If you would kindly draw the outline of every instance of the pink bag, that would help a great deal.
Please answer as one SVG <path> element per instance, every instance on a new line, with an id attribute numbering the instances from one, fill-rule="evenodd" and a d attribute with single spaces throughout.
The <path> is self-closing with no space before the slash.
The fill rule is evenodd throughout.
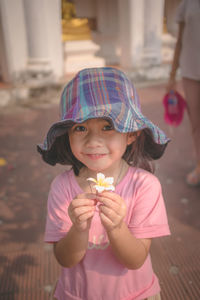
<path id="1" fill-rule="evenodd" d="M 174 126 L 178 126 L 182 122 L 184 114 L 184 111 L 186 107 L 186 103 L 183 97 L 176 91 L 171 91 L 165 95 L 163 99 L 163 104 L 165 108 L 164 117 L 165 122 L 170 125 Z"/>

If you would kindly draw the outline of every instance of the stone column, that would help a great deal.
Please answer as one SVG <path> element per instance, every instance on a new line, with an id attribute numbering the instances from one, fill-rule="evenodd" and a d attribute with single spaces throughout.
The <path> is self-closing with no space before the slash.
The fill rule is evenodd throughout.
<path id="1" fill-rule="evenodd" d="M 118 19 L 118 4 L 116 0 L 98 0 L 96 1 L 97 13 L 97 29 L 96 36 L 94 36 L 94 40 L 96 37 L 96 42 L 100 44 L 100 49 L 99 54 L 103 57 L 105 58 L 106 64 L 114 64 L 119 62 L 118 53 L 118 30 L 119 26 Z"/>
<path id="2" fill-rule="evenodd" d="M 26 23 L 28 46 L 28 68 L 29 72 L 35 75 L 39 74 L 44 76 L 55 75 L 59 77 L 63 75 L 62 64 L 62 51 L 61 28 L 61 13 L 60 0 L 24 0 Z"/>
<path id="3" fill-rule="evenodd" d="M 144 0 L 136 1 L 138 0 L 118 0 L 119 8 L 119 38 L 121 51 L 120 60 L 120 65 L 127 69 L 139 66 L 141 63 L 141 54 L 143 49 L 144 41 L 144 19 L 143 15 L 144 9 Z"/>
<path id="4" fill-rule="evenodd" d="M 49 56 L 52 68 L 55 75 L 58 78 L 62 77 L 64 73 L 64 61 L 62 35 L 61 12 L 61 0 L 46 0 L 46 11 L 48 12 L 47 19 L 47 31 L 49 50 Z"/>
<path id="5" fill-rule="evenodd" d="M 127 69 L 135 68 L 135 69 L 148 66 L 152 64 L 159 64 L 161 61 L 161 40 L 162 28 L 163 16 L 164 0 L 118 0 L 119 8 L 119 29 L 121 52 L 120 62 L 121 66 Z"/>
<path id="6" fill-rule="evenodd" d="M 24 15 L 23 4 L 23 0 L 14 0 L 16 1 L 8 0 L 0 0 L 0 20 L 1 18 L 0 27 L 0 61 L 1 75 L 4 81 L 9 82 L 15 81 L 15 80 L 20 78 L 25 71 L 26 67 L 27 59 L 27 45 L 26 36 Z"/>
<path id="7" fill-rule="evenodd" d="M 163 24 L 164 8 L 164 0 L 147 0 L 149 1 L 145 1 L 144 10 L 144 42 L 143 47 L 142 64 L 145 66 L 158 65 L 161 63 L 162 59 L 161 53 L 162 39 Z"/>

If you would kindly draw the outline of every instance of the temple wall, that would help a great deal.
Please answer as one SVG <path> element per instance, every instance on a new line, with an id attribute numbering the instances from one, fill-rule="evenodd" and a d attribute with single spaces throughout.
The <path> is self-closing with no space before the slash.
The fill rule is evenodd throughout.
<path id="1" fill-rule="evenodd" d="M 165 16 L 168 33 L 176 34 L 176 25 L 174 22 L 174 12 L 177 5 L 180 0 L 106 0 L 74 0 L 78 19 L 87 17 L 90 25 L 92 20 L 91 34 L 91 38 L 87 40 L 70 41 L 62 42 L 61 0 L 0 0 L 0 14 L 1 18 L 0 27 L 0 75 L 4 81 L 12 81 L 21 76 L 27 73 L 27 78 L 32 80 L 37 79 L 35 84 L 49 83 L 60 80 L 63 75 L 71 72 L 75 72 L 84 66 L 93 66 L 118 65 L 123 68 L 132 70 L 161 65 L 163 61 L 163 21 Z"/>

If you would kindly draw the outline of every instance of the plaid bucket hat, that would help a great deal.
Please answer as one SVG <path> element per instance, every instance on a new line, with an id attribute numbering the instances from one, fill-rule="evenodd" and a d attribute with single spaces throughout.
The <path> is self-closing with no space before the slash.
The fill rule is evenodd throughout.
<path id="1" fill-rule="evenodd" d="M 89 119 L 96 118 L 103 118 L 111 121 L 116 131 L 123 133 L 139 131 L 146 128 L 150 129 L 154 141 L 161 150 L 159 157 L 155 157 L 154 159 L 158 158 L 162 155 L 169 140 L 163 131 L 154 124 L 146 117 L 142 114 L 139 99 L 136 90 L 131 82 L 123 72 L 117 69 L 109 67 L 104 67 L 102 68 L 90 68 L 81 70 L 65 87 L 61 95 L 60 110 L 60 120 L 52 125 L 49 130 L 43 144 L 38 144 L 37 149 L 47 163 L 54 165 L 57 163 L 55 150 L 53 146 L 57 138 L 66 133 L 69 127 L 76 123 L 81 123 Z"/>

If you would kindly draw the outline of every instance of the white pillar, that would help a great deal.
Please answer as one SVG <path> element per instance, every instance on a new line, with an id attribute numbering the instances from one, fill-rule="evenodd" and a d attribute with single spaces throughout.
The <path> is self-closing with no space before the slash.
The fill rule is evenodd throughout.
<path id="1" fill-rule="evenodd" d="M 47 33 L 49 45 L 49 56 L 53 70 L 53 71 L 57 78 L 59 78 L 63 76 L 64 72 L 64 64 L 63 51 L 64 53 L 63 46 L 62 38 L 61 7 L 61 0 L 46 0 L 46 11 L 48 7 L 47 26 Z"/>
<path id="2" fill-rule="evenodd" d="M 142 61 L 144 66 L 158 65 L 160 64 L 162 59 L 161 52 L 161 46 L 163 25 L 164 7 L 164 0 L 147 0 L 149 1 L 145 1 L 144 10 L 144 35 L 143 56 Z"/>
<path id="3" fill-rule="evenodd" d="M 113 64 L 118 63 L 118 30 L 119 26 L 118 21 L 118 4 L 116 0 L 98 0 L 96 1 L 97 11 L 97 28 L 96 41 L 99 43 L 100 47 L 100 52 L 99 52 L 102 57 L 104 57 L 107 64 Z"/>
<path id="4" fill-rule="evenodd" d="M 129 69 L 134 68 L 138 68 L 142 66 L 148 66 L 153 63 L 154 64 L 159 64 L 161 60 L 161 42 L 162 24 L 163 12 L 164 0 L 118 0 L 119 8 L 119 30 L 121 50 L 120 65 L 125 68 Z"/>
<path id="5" fill-rule="evenodd" d="M 136 1 L 138 0 L 118 0 L 119 8 L 119 37 L 121 49 L 120 64 L 123 67 L 127 69 L 134 67 L 140 66 L 141 57 L 141 53 L 143 48 L 144 40 L 144 20 L 143 16 L 144 6 L 144 1 L 142 0 Z"/>
<path id="6" fill-rule="evenodd" d="M 11 81 L 19 78 L 26 68 L 27 60 L 27 45 L 26 38 L 25 25 L 23 5 L 23 0 L 0 0 L 0 16 L 1 20 L 0 29 L 0 51 L 1 63 L 0 61 L 2 76 L 4 81 Z"/>
<path id="7" fill-rule="evenodd" d="M 28 45 L 29 57 L 28 62 L 30 71 L 38 73 L 43 72 L 49 73 L 51 72 L 57 76 L 61 77 L 63 73 L 62 52 L 61 27 L 61 13 L 60 0 L 24 0 L 27 33 Z"/>

